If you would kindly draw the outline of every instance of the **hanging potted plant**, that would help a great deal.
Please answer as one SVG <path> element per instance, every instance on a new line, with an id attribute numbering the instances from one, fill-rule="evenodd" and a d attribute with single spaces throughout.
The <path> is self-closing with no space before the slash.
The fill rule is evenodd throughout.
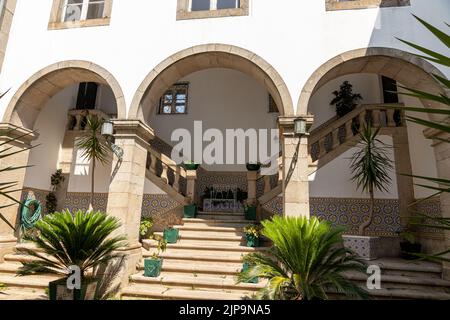
<path id="1" fill-rule="evenodd" d="M 353 94 L 353 86 L 346 80 L 340 87 L 339 91 L 334 91 L 333 94 L 336 97 L 329 104 L 336 107 L 336 113 L 339 118 L 344 116 L 355 109 L 358 104 L 358 102 L 364 98 L 359 94 Z"/>
<path id="2" fill-rule="evenodd" d="M 245 236 L 247 243 L 247 247 L 259 247 L 261 232 L 261 227 L 257 225 L 252 224 L 247 226 L 244 229 Z"/>
<path id="3" fill-rule="evenodd" d="M 79 211 L 73 214 L 67 210 L 63 212 L 51 214 L 46 216 L 36 224 L 37 234 L 27 236 L 26 240 L 36 245 L 39 250 L 34 250 L 26 248 L 18 248 L 18 252 L 33 257 L 35 261 L 29 262 L 24 262 L 22 267 L 18 271 L 18 275 L 22 276 L 36 274 L 56 274 L 65 277 L 59 280 L 49 283 L 49 300 L 94 300 L 99 279 L 90 275 L 100 266 L 105 265 L 114 260 L 123 257 L 116 251 L 126 246 L 125 237 L 121 236 L 112 236 L 115 231 L 120 228 L 120 221 L 101 212 L 87 212 Z M 79 271 L 79 278 L 80 288 L 69 289 L 68 284 L 73 284 L 70 278 L 74 271 Z"/>
<path id="4" fill-rule="evenodd" d="M 167 247 L 167 243 L 165 239 L 162 237 L 157 240 L 158 242 L 157 246 L 156 251 L 152 256 L 151 258 L 148 258 L 144 260 L 144 276 L 147 277 L 153 277 L 151 278 L 159 277 L 161 273 L 163 263 L 163 259 L 159 256 L 165 252 Z"/>
<path id="5" fill-rule="evenodd" d="M 179 236 L 179 230 L 172 227 L 170 227 L 165 229 L 163 234 L 164 236 L 164 240 L 169 244 L 175 244 L 178 242 Z"/>

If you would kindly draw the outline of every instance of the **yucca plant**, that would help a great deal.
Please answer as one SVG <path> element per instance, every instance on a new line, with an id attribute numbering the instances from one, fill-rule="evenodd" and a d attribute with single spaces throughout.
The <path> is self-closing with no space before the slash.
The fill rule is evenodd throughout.
<path id="1" fill-rule="evenodd" d="M 366 265 L 351 250 L 344 248 L 342 237 L 344 228 L 333 228 L 328 222 L 322 221 L 314 217 L 309 220 L 304 217 L 278 217 L 262 222 L 263 227 L 262 234 L 273 242 L 273 247 L 264 252 L 250 254 L 244 257 L 244 262 L 250 267 L 238 275 L 238 282 L 248 282 L 256 278 L 267 279 L 268 283 L 264 289 L 259 293 L 258 298 L 277 300 L 302 300 L 329 299 L 328 290 L 355 298 L 368 298 L 367 292 L 346 278 L 344 272 L 366 272 Z"/>
<path id="2" fill-rule="evenodd" d="M 38 273 L 47 273 L 68 276 L 72 273 L 69 267 L 76 266 L 80 268 L 82 278 L 86 277 L 88 271 L 92 271 L 97 267 L 108 264 L 111 260 L 122 257 L 115 250 L 126 246 L 125 237 L 112 235 L 121 225 L 117 219 L 101 212 L 88 212 L 78 211 L 74 214 L 67 210 L 63 212 L 51 214 L 46 216 L 35 225 L 39 234 L 28 236 L 25 240 L 29 241 L 37 246 L 38 250 L 20 247 L 19 252 L 36 258 L 34 262 L 25 262 L 18 272 L 19 275 L 28 275 Z"/>
<path id="3" fill-rule="evenodd" d="M 357 146 L 358 150 L 352 155 L 350 167 L 353 175 L 351 180 L 357 183 L 357 188 L 369 194 L 370 198 L 369 217 L 359 228 L 359 234 L 364 236 L 367 228 L 372 224 L 374 214 L 375 200 L 375 190 L 388 192 L 388 187 L 392 181 L 390 173 L 393 168 L 392 162 L 387 153 L 388 146 L 378 138 L 380 128 L 375 129 L 369 124 L 362 127 L 359 134 L 360 142 Z"/>
<path id="4" fill-rule="evenodd" d="M 421 119 L 413 116 L 407 116 L 407 121 L 412 122 L 430 128 L 438 130 L 443 133 L 450 134 L 450 125 L 448 121 L 450 114 L 450 98 L 448 94 L 450 90 L 450 81 L 438 74 L 432 75 L 442 87 L 442 91 L 437 93 L 433 93 L 405 87 L 400 87 L 406 91 L 398 94 L 415 97 L 421 100 L 426 100 L 440 103 L 443 108 L 429 108 L 408 106 L 404 107 L 404 111 L 423 113 L 431 115 L 440 115 L 448 118 L 447 120 L 437 121 Z M 446 67 L 450 67 L 450 50 L 446 53 L 442 54 L 405 40 L 397 39 L 405 44 L 417 50 L 422 54 L 414 54 L 421 58 Z M 440 177 L 436 178 L 434 177 L 412 176 L 424 182 L 416 185 L 434 191 L 433 195 L 422 201 L 438 196 L 444 193 L 450 193 L 450 180 Z M 415 18 L 429 31 L 448 49 L 450 49 L 450 35 L 447 33 L 437 28 L 420 18 L 414 15 Z M 421 225 L 422 226 L 448 231 L 450 230 L 450 218 L 438 218 L 432 217 L 419 213 L 420 217 L 426 218 L 429 222 Z M 450 253 L 450 249 L 447 249 L 442 252 L 432 255 L 418 255 L 426 259 L 439 262 L 450 262 L 448 255 Z M 450 143 L 449 138 L 433 138 L 444 143 Z M 445 24 L 450 27 L 448 23 Z"/>
<path id="5" fill-rule="evenodd" d="M 94 205 L 95 183 L 95 170 L 97 162 L 104 164 L 108 163 L 109 159 L 108 157 L 111 149 L 105 137 L 101 133 L 102 128 L 104 121 L 98 117 L 88 114 L 86 120 L 86 129 L 84 134 L 77 140 L 76 147 L 82 151 L 82 157 L 91 162 L 92 163 L 91 182 L 90 204 L 92 209 Z"/>

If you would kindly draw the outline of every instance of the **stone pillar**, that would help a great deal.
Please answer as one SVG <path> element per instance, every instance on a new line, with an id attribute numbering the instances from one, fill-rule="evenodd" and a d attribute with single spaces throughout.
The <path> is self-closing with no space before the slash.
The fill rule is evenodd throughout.
<path id="1" fill-rule="evenodd" d="M 115 133 L 115 144 L 122 148 L 124 152 L 123 161 L 119 161 L 114 155 L 113 167 L 113 174 L 109 190 L 107 209 L 108 214 L 121 220 L 122 225 L 115 235 L 127 235 L 128 247 L 121 249 L 126 259 L 121 275 L 122 285 L 128 284 L 128 276 L 136 272 L 136 266 L 142 257 L 141 252 L 141 245 L 139 241 L 139 231 L 146 173 L 146 163 L 149 145 L 148 142 L 154 137 L 153 130 L 139 120 L 114 120 Z"/>
<path id="2" fill-rule="evenodd" d="M 257 199 L 257 184 L 258 172 L 254 171 L 248 171 L 247 175 L 248 187 L 248 204 L 251 205 L 256 205 Z"/>
<path id="3" fill-rule="evenodd" d="M 199 205 L 199 203 L 197 203 L 198 198 L 197 196 L 196 189 L 197 171 L 192 170 L 188 170 L 186 171 L 187 189 L 186 193 L 187 192 L 186 196 L 191 199 L 190 200 L 190 204 L 195 204 Z"/>
<path id="4" fill-rule="evenodd" d="M 309 194 L 309 179 L 308 175 L 309 167 L 308 144 L 308 136 L 304 136 L 300 137 L 294 134 L 294 122 L 297 117 L 279 117 L 279 123 L 283 145 L 283 196 L 284 202 L 283 211 L 285 216 L 303 216 L 310 217 Z M 298 117 L 303 118 L 308 121 L 308 124 L 312 124 L 313 120 L 312 116 Z"/>
<path id="5" fill-rule="evenodd" d="M 410 205 L 415 202 L 414 189 L 414 182 L 411 176 L 413 174 L 412 169 L 410 154 L 408 134 L 406 126 L 401 128 L 395 128 L 396 132 L 392 136 L 393 140 L 393 144 L 395 161 L 397 184 L 399 204 L 399 210 L 401 226 L 403 227 L 407 227 L 414 211 L 414 207 Z"/>
<path id="6" fill-rule="evenodd" d="M 28 162 L 31 143 L 38 135 L 27 129 L 17 128 L 9 124 L 2 123 L 0 126 L 0 144 L 8 141 L 12 138 L 17 138 L 18 140 L 6 144 L 0 147 L 4 150 L 7 148 L 12 148 L 3 154 L 17 153 L 5 158 L 0 159 L 0 168 L 4 169 L 10 167 L 20 167 L 27 166 Z M 7 198 L 0 196 L 0 207 L 11 205 L 0 210 L 0 262 L 2 262 L 4 255 L 11 252 L 17 243 L 20 231 L 19 208 L 19 204 L 15 203 Z M 26 171 L 26 167 L 21 169 L 9 171 L 0 173 L 0 180 L 2 183 L 7 182 L 13 182 L 17 184 L 11 189 L 18 190 L 23 189 Z M 15 199 L 20 200 L 22 191 L 20 191 L 8 194 Z"/>
<path id="7" fill-rule="evenodd" d="M 428 129 L 424 131 L 426 138 L 436 138 L 443 139 L 441 140 L 434 140 L 433 146 L 436 159 L 436 165 L 439 178 L 444 179 L 450 180 L 450 143 L 444 142 L 443 140 L 450 140 L 450 134 L 445 134 L 436 130 L 432 129 Z M 450 193 L 444 193 L 440 195 L 441 216 L 444 218 L 450 218 Z M 450 280 L 450 263 L 443 263 L 443 269 L 444 279 Z M 444 239 L 445 239 L 444 243 L 445 249 L 450 248 L 450 231 L 443 231 Z"/>

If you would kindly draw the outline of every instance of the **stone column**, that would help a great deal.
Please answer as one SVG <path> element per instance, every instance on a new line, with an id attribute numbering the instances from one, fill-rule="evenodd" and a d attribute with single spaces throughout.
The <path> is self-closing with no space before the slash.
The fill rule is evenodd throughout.
<path id="1" fill-rule="evenodd" d="M 248 190 L 248 204 L 251 205 L 256 205 L 257 203 L 257 184 L 258 172 L 254 171 L 249 171 L 247 172 Z"/>
<path id="2" fill-rule="evenodd" d="M 396 128 L 392 137 L 393 139 L 393 143 L 396 171 L 399 206 L 400 221 L 402 227 L 407 227 L 410 219 L 413 214 L 415 208 L 410 205 L 415 202 L 414 189 L 414 182 L 411 176 L 413 174 L 412 169 L 410 154 L 408 134 L 406 126 L 401 128 Z"/>
<path id="3" fill-rule="evenodd" d="M 285 216 L 303 216 L 310 217 L 309 194 L 309 181 L 308 172 L 309 167 L 308 144 L 308 136 L 298 137 L 294 132 L 294 122 L 297 117 L 279 117 L 279 123 L 283 145 L 283 198 L 284 207 L 283 211 Z M 311 125 L 313 121 L 312 116 L 298 117 L 303 118 Z"/>
<path id="4" fill-rule="evenodd" d="M 441 140 L 434 140 L 433 146 L 436 159 L 436 165 L 439 178 L 444 179 L 450 180 L 450 143 L 444 142 L 443 140 L 450 140 L 450 134 L 446 134 L 433 129 L 428 129 L 424 131 L 426 138 L 436 138 L 443 139 Z M 450 218 L 450 193 L 443 193 L 440 197 L 441 216 L 444 218 Z M 444 279 L 450 280 L 450 263 L 443 263 L 443 269 Z M 450 248 L 450 231 L 444 231 L 444 249 Z"/>
<path id="5" fill-rule="evenodd" d="M 7 154 L 19 152 L 5 158 L 0 159 L 0 168 L 17 167 L 27 166 L 30 152 L 31 142 L 38 136 L 30 130 L 23 128 L 17 128 L 9 124 L 2 123 L 0 126 L 0 144 L 8 141 L 12 138 L 17 138 L 18 140 L 10 142 L 0 147 L 4 150 L 7 148 L 12 148 L 4 153 Z M 0 196 L 0 207 L 11 205 L 0 210 L 0 262 L 2 262 L 5 254 L 12 252 L 17 242 L 20 230 L 19 209 L 19 204 L 15 203 L 7 198 Z M 3 172 L 1 174 L 0 180 L 2 183 L 7 182 L 13 182 L 17 184 L 11 189 L 18 190 L 23 189 L 26 171 L 26 167 L 21 169 Z M 8 194 L 15 199 L 20 200 L 22 191 L 20 191 Z"/>
<path id="6" fill-rule="evenodd" d="M 124 152 L 123 161 L 119 161 L 115 155 L 112 168 L 113 174 L 109 190 L 107 209 L 108 214 L 121 220 L 122 225 L 115 235 L 127 235 L 128 246 L 121 250 L 126 258 L 124 268 L 121 275 L 122 285 L 128 284 L 128 276 L 136 272 L 136 266 L 142 257 L 141 252 L 141 245 L 139 241 L 139 231 L 146 173 L 146 166 L 148 143 L 154 136 L 153 131 L 145 124 L 138 120 L 114 120 L 115 133 L 115 144 L 122 148 Z"/>

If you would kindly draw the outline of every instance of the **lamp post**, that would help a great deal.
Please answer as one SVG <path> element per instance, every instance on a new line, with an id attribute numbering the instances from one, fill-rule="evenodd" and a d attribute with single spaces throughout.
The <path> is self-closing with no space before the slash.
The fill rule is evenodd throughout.
<path id="1" fill-rule="evenodd" d="M 102 126 L 101 133 L 106 139 L 107 143 L 109 144 L 111 149 L 121 162 L 123 161 L 123 157 L 124 153 L 123 149 L 115 144 L 114 143 L 114 125 L 112 121 L 105 120 Z"/>

